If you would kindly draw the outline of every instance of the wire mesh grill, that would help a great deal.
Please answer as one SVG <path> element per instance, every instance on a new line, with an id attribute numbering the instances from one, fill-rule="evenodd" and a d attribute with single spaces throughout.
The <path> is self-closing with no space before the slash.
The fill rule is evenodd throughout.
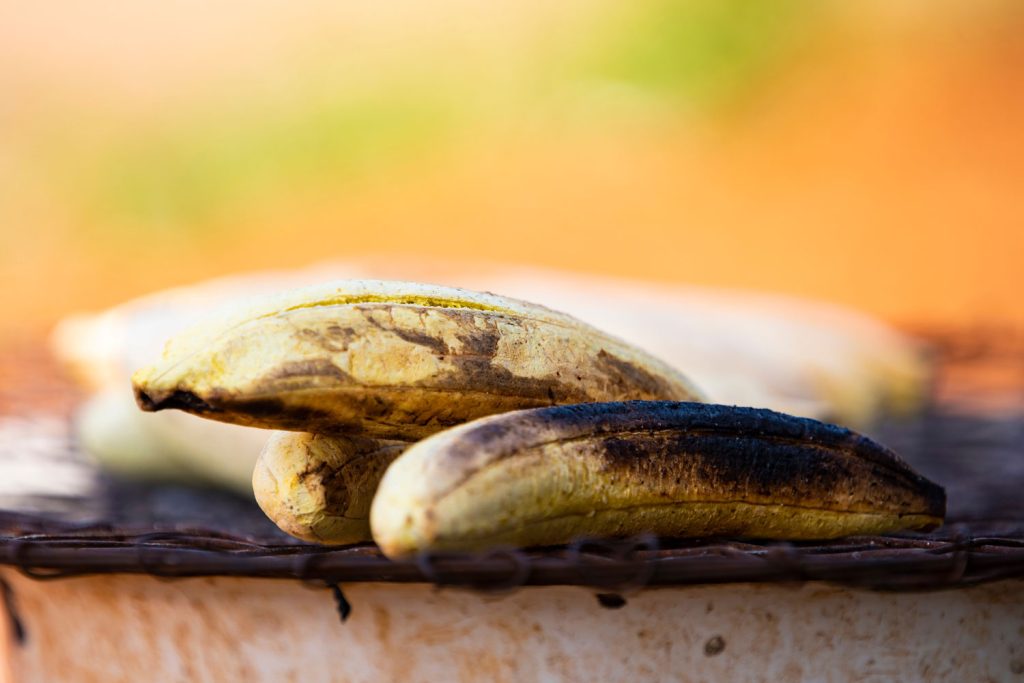
<path id="1" fill-rule="evenodd" d="M 436 554 L 396 563 L 383 557 L 372 544 L 333 548 L 300 543 L 276 530 L 251 502 L 221 492 L 119 482 L 93 470 L 76 447 L 68 425 L 76 395 L 73 387 L 46 356 L 10 348 L 0 363 L 0 379 L 30 375 L 37 380 L 28 403 L 16 401 L 17 385 L 0 381 L 0 420 L 6 420 L 7 437 L 0 436 L 0 473 L 25 459 L 46 467 L 66 466 L 99 483 L 82 496 L 0 496 L 0 561 L 40 580 L 99 573 L 140 573 L 166 577 L 226 575 L 288 579 L 332 585 L 349 582 L 426 582 L 498 592 L 526 585 L 581 585 L 620 595 L 646 586 L 819 580 L 886 590 L 951 588 L 1024 575 L 1024 399 L 1024 337 L 1013 331 L 988 329 L 928 332 L 937 370 L 928 408 L 914 420 L 883 423 L 872 434 L 902 454 L 915 468 L 947 488 L 949 503 L 948 525 L 933 533 L 849 538 L 827 543 L 766 543 L 729 539 L 661 539 L 645 536 L 617 540 L 583 539 L 563 548 L 499 549 L 476 555 Z"/>

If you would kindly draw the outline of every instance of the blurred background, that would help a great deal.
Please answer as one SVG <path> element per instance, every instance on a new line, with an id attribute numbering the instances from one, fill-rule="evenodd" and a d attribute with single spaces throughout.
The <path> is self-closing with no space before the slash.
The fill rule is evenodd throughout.
<path id="1" fill-rule="evenodd" d="M 141 413 L 129 389 L 129 374 L 155 357 L 166 339 L 219 303 L 328 273 L 305 266 L 330 263 L 340 272 L 426 280 L 493 289 L 570 312 L 682 368 L 715 402 L 769 407 L 851 426 L 881 440 L 948 491 L 948 523 L 950 583 L 997 577 L 989 557 L 970 574 L 962 540 L 1006 537 L 1005 550 L 1024 540 L 1024 91 L 1024 3 L 1020 0 L 488 0 L 219 0 L 67 0 L 0 3 L 0 552 L 6 534 L 99 528 L 95 543 L 120 530 L 209 529 L 224 538 L 290 542 L 253 503 L 252 470 L 268 432 L 204 420 L 176 411 Z M 133 646 L 147 665 L 172 666 L 174 652 L 197 666 L 220 666 L 206 651 L 224 632 L 201 598 L 163 599 L 160 592 L 100 591 L 94 602 L 57 599 L 19 577 L 11 582 L 30 633 L 27 648 L 12 646 L 0 617 L 0 683 L 14 664 L 125 667 Z M 99 638 L 73 620 L 94 605 L 136 639 Z M 176 290 L 91 316 L 135 297 L 242 271 L 284 271 Z M 148 541 L 135 569 L 149 573 L 158 547 Z M 233 641 L 220 654 L 237 652 L 247 679 L 251 651 Z M 8 543 L 8 563 L 28 562 L 19 539 Z M 284 652 L 276 615 L 267 653 Z M 116 656 L 96 657 L 97 641 L 119 643 Z M 196 623 L 197 650 L 179 634 Z"/>
<path id="2" fill-rule="evenodd" d="M 0 266 L 4 312 L 0 335 L 37 334 L 69 311 L 102 308 L 142 293 L 235 270 L 299 266 L 316 260 L 385 254 L 531 264 L 664 281 L 761 289 L 831 300 L 905 325 L 1024 324 L 1024 40 L 1024 5 L 1013 0 L 746 2 L 739 0 L 564 0 L 316 2 L 106 2 L 71 0 L 59 4 L 0 2 Z"/>

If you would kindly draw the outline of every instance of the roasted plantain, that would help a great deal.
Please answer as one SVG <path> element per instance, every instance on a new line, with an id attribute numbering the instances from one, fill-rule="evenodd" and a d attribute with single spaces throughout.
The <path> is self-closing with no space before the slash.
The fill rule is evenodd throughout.
<path id="1" fill-rule="evenodd" d="M 521 408 L 594 401 L 644 399 L 699 400 L 700 394 L 682 374 L 650 355 L 570 317 L 533 304 L 460 289 L 401 282 L 347 281 L 302 289 L 262 301 L 231 316 L 223 317 L 170 340 L 161 362 L 137 372 L 132 379 L 137 402 L 146 411 L 176 408 L 216 420 L 267 428 L 367 436 L 411 441 L 475 418 Z"/>
<path id="2" fill-rule="evenodd" d="M 945 506 L 944 489 L 920 476 L 888 449 L 847 429 L 766 410 L 691 403 L 638 401 L 589 404 L 522 410 L 477 420 L 430 437 L 412 446 L 391 465 L 378 488 L 370 513 L 372 535 L 387 556 L 398 557 L 421 551 L 477 549 L 504 543 L 522 546 L 560 544 L 581 536 L 621 536 L 645 532 L 668 536 L 734 536 L 802 540 L 935 527 L 942 522 Z"/>

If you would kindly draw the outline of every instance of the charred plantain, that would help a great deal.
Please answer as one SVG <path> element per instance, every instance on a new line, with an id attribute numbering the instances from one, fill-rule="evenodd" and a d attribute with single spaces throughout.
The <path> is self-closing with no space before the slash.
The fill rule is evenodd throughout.
<path id="1" fill-rule="evenodd" d="M 667 536 L 733 536 L 801 540 L 934 527 L 942 523 L 945 506 L 944 489 L 920 476 L 888 449 L 847 429 L 765 410 L 690 403 L 637 401 L 590 404 L 523 410 L 485 418 L 451 429 L 413 445 L 386 471 L 371 509 L 371 530 L 385 555 L 395 557 L 428 550 L 470 550 L 498 544 L 523 546 L 561 544 L 581 536 L 620 536 L 647 532 Z"/>
<path id="2" fill-rule="evenodd" d="M 268 299 L 183 334 L 169 342 L 161 361 L 134 374 L 133 385 L 139 407 L 150 411 L 175 408 L 217 420 L 273 429 L 366 435 L 379 438 L 413 440 L 472 419 L 523 408 L 595 401 L 646 399 L 701 400 L 697 390 L 676 370 L 642 351 L 566 315 L 539 306 L 489 294 L 423 284 L 366 280 L 341 282 L 301 289 Z"/>
<path id="3" fill-rule="evenodd" d="M 328 544 L 347 544 L 371 540 L 369 525 L 369 511 L 373 495 L 386 468 L 409 444 L 402 442 L 391 442 L 361 437 L 326 436 L 291 432 L 280 432 L 272 435 L 263 450 L 253 472 L 253 489 L 257 502 L 266 515 L 285 532 L 304 540 Z"/>

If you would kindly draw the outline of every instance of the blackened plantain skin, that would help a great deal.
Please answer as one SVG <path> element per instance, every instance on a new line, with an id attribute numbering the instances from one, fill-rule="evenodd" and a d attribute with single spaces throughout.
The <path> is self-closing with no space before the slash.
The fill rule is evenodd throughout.
<path id="1" fill-rule="evenodd" d="M 763 409 L 688 402 L 654 401 L 629 401 L 566 405 L 518 412 L 496 417 L 451 444 L 451 459 L 482 449 L 509 456 L 549 441 L 554 434 L 563 441 L 582 437 L 594 438 L 599 445 L 595 449 L 610 468 L 646 478 L 665 477 L 680 452 L 699 459 L 704 476 L 729 486 L 755 486 L 767 492 L 797 486 L 800 480 L 818 487 L 839 486 L 849 470 L 828 455 L 843 454 L 872 465 L 871 472 L 922 499 L 924 512 L 940 518 L 945 514 L 945 490 L 916 473 L 892 451 L 869 438 L 840 426 Z"/>
<path id="2" fill-rule="evenodd" d="M 570 405 L 518 411 L 475 421 L 423 441 L 407 451 L 385 476 L 370 516 L 373 533 L 386 552 L 397 555 L 431 548 L 476 548 L 500 541 L 521 544 L 563 543 L 583 534 L 609 535 L 648 532 L 670 535 L 736 535 L 773 538 L 810 539 L 938 526 L 945 513 L 944 489 L 919 475 L 887 448 L 848 429 L 766 410 L 684 402 L 634 401 Z"/>

